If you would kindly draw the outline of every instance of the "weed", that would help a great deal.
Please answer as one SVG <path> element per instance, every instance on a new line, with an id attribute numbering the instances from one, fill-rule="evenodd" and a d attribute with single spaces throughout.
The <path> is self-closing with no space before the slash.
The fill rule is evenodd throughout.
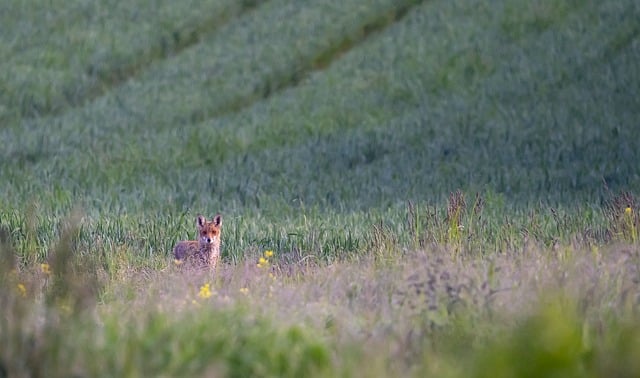
<path id="1" fill-rule="evenodd" d="M 604 210 L 605 215 L 609 223 L 609 227 L 608 231 L 618 239 L 630 243 L 637 243 L 638 239 L 638 229 L 640 226 L 640 217 L 638 214 L 638 205 L 634 195 L 630 192 L 626 191 L 614 196 L 605 203 Z"/>

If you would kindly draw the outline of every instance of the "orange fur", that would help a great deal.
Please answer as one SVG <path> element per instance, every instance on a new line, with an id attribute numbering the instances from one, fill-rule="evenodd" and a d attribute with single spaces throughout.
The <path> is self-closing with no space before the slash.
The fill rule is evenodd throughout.
<path id="1" fill-rule="evenodd" d="M 222 219 L 221 215 L 219 213 L 209 221 L 200 214 L 196 219 L 196 224 L 198 232 L 198 239 L 181 241 L 177 243 L 173 250 L 175 259 L 181 261 L 189 260 L 199 265 L 208 266 L 211 270 L 215 270 L 220 256 L 220 243 Z"/>

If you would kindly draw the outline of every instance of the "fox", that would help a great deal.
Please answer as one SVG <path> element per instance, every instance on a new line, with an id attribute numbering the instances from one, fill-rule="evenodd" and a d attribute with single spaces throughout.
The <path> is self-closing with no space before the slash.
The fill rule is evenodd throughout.
<path id="1" fill-rule="evenodd" d="M 200 266 L 208 266 L 211 271 L 215 271 L 220 255 L 222 216 L 217 214 L 209 221 L 203 215 L 198 215 L 196 219 L 196 227 L 198 232 L 198 236 L 197 240 L 187 240 L 179 241 L 174 247 L 173 252 L 176 262 L 183 263 L 186 259 Z"/>

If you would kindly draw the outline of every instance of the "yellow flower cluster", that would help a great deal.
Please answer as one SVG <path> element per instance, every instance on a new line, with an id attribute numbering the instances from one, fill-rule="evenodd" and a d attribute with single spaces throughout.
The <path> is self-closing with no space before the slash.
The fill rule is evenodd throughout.
<path id="1" fill-rule="evenodd" d="M 200 287 L 200 290 L 198 294 L 199 297 L 205 299 L 210 297 L 213 295 L 209 283 L 207 283 Z"/>
<path id="2" fill-rule="evenodd" d="M 264 256 L 261 256 L 258 261 L 257 267 L 260 268 L 265 268 L 269 266 L 269 258 L 273 257 L 274 254 L 272 250 L 268 250 L 264 252 Z"/>

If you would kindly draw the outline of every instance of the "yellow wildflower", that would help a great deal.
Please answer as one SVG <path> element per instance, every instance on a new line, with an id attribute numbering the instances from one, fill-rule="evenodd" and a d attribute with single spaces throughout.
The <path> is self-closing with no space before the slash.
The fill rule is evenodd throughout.
<path id="1" fill-rule="evenodd" d="M 40 265 L 42 273 L 47 274 L 45 275 L 50 275 L 52 273 L 50 267 L 51 266 L 47 263 L 43 263 Z"/>
<path id="2" fill-rule="evenodd" d="M 212 294 L 209 283 L 207 283 L 200 287 L 200 292 L 199 290 L 198 296 L 205 299 L 210 297 L 213 295 Z"/>
<path id="3" fill-rule="evenodd" d="M 625 209 L 625 214 L 629 216 L 632 214 L 632 210 L 631 206 L 627 206 Z"/>
<path id="4" fill-rule="evenodd" d="M 269 261 L 265 258 L 264 257 L 260 257 L 257 265 L 260 269 L 261 268 L 268 266 Z"/>
<path id="5" fill-rule="evenodd" d="M 264 252 L 264 256 L 267 258 L 269 258 L 273 256 L 274 254 L 272 250 L 268 250 Z"/>
<path id="6" fill-rule="evenodd" d="M 19 293 L 21 297 L 25 298 L 26 296 L 26 288 L 24 284 L 20 283 L 16 285 L 18 286 L 17 287 L 18 293 Z"/>
<path id="7" fill-rule="evenodd" d="M 178 259 L 174 259 L 174 264 L 176 265 L 180 265 L 184 262 L 183 261 Z"/>
<path id="8" fill-rule="evenodd" d="M 240 288 L 239 290 L 242 294 L 247 295 L 249 291 L 249 289 L 245 287 Z"/>

